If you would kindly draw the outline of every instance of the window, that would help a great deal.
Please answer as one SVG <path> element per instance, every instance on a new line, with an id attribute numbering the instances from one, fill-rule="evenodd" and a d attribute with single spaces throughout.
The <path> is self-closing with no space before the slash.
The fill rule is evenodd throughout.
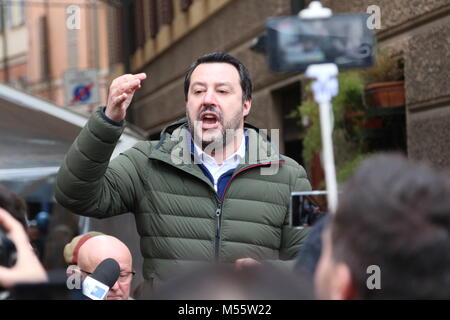
<path id="1" fill-rule="evenodd" d="M 25 4 L 26 6 L 25 0 L 17 0 L 13 2 L 3 2 L 1 7 L 4 11 L 0 11 L 0 31 L 2 26 L 2 19 L 5 18 L 5 27 L 9 29 L 10 28 L 23 25 L 25 24 Z"/>
<path id="2" fill-rule="evenodd" d="M 25 24 L 25 0 L 22 0 L 18 6 L 18 21 L 17 19 L 18 25 L 22 25 Z"/>
<path id="3" fill-rule="evenodd" d="M 5 10 L 5 15 L 6 15 L 5 19 L 6 23 L 6 28 L 9 28 L 13 26 L 13 8 L 11 4 L 10 3 L 6 3 L 4 6 Z"/>

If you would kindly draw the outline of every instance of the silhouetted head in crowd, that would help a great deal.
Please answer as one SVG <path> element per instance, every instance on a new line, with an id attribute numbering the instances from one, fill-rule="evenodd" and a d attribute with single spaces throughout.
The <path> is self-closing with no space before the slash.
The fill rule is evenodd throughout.
<path id="1" fill-rule="evenodd" d="M 323 251 L 315 277 L 316 291 L 319 298 L 332 299 L 450 299 L 450 176 L 446 173 L 437 171 L 424 165 L 416 164 L 399 155 L 378 155 L 364 161 L 346 185 L 340 197 L 337 212 L 330 225 L 323 234 Z"/>
<path id="2" fill-rule="evenodd" d="M 20 197 L 16 194 L 4 186 L 0 184 L 0 208 L 2 208 L 9 212 L 13 217 L 21 223 L 25 230 L 29 229 L 28 228 L 27 208 L 26 202 Z"/>
<path id="3" fill-rule="evenodd" d="M 299 251 L 294 268 L 296 272 L 304 272 L 310 276 L 314 276 L 321 253 L 322 249 L 322 234 L 324 230 L 329 223 L 330 218 L 328 213 L 320 218 L 312 227 L 303 245 Z"/>
<path id="4" fill-rule="evenodd" d="M 257 267 L 238 269 L 233 265 L 207 264 L 199 263 L 193 268 L 180 274 L 172 279 L 168 281 L 155 290 L 154 299 L 175 300 L 279 300 L 309 300 L 313 298 L 313 285 L 310 278 L 303 277 L 299 277 L 290 272 L 268 265 L 262 265 Z"/>

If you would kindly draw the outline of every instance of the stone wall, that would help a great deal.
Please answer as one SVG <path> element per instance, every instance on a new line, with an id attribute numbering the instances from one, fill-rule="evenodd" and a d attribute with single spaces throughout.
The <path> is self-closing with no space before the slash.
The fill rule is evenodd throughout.
<path id="1" fill-rule="evenodd" d="M 408 136 L 408 153 L 411 158 L 430 161 L 435 165 L 442 168 L 450 168 L 450 56 L 450 16 L 447 16 L 420 30 L 409 39 L 407 48 L 405 52 L 405 66 L 406 94 L 408 114 L 407 120 Z"/>

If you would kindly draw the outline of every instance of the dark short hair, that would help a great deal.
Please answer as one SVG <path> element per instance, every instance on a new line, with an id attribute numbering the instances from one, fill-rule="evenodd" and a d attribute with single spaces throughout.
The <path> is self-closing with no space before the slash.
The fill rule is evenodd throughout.
<path id="1" fill-rule="evenodd" d="M 208 63 L 227 63 L 233 65 L 237 70 L 239 74 L 240 78 L 240 82 L 243 93 L 243 101 L 251 99 L 252 95 L 252 83 L 249 71 L 239 60 L 230 55 L 226 53 L 217 52 L 207 54 L 200 57 L 191 65 L 187 72 L 185 76 L 184 87 L 185 100 L 187 101 L 188 93 L 190 85 L 191 76 L 196 67 L 201 64 Z"/>
<path id="2" fill-rule="evenodd" d="M 346 185 L 340 197 L 337 212 L 331 223 L 332 252 L 334 260 L 343 262 L 349 266 L 358 298 L 365 299 L 450 299 L 450 175 L 422 164 L 417 164 L 399 155 L 378 155 L 365 160 Z M 369 289 L 366 284 L 369 276 L 367 269 L 371 264 L 379 266 L 381 274 L 381 290 Z"/>
<path id="3" fill-rule="evenodd" d="M 4 186 L 0 184 L 0 207 L 7 211 L 17 220 L 22 224 L 25 230 L 28 228 L 27 215 L 27 206 L 25 201 L 15 193 L 10 190 Z"/>

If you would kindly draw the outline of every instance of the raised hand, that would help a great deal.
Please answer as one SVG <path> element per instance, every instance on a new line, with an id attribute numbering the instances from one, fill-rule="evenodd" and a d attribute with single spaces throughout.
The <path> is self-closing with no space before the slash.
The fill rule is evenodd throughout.
<path id="1" fill-rule="evenodd" d="M 119 77 L 113 80 L 110 87 L 106 109 L 105 114 L 108 118 L 114 121 L 119 122 L 125 119 L 127 109 L 129 106 L 133 97 L 135 90 L 141 88 L 141 82 L 147 77 L 145 73 L 141 73 L 139 74 L 126 74 Z"/>

